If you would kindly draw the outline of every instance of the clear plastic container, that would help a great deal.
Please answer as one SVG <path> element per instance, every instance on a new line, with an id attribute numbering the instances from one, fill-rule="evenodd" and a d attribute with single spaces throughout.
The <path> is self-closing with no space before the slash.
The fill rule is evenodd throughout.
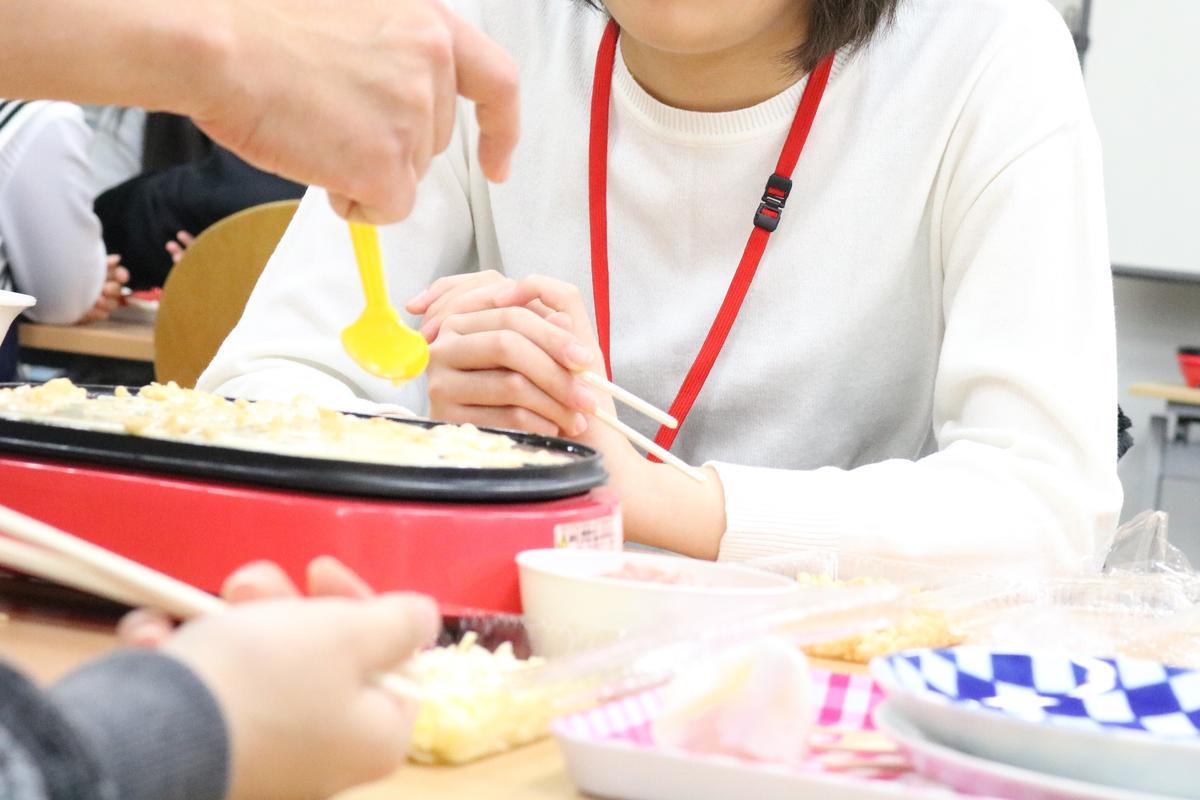
<path id="1" fill-rule="evenodd" d="M 810 654 L 862 662 L 874 656 L 905 649 L 969 644 L 1012 649 L 1058 649 L 1081 655 L 1138 657 L 1200 669 L 1200 610 L 1196 575 L 1170 572 L 1146 573 L 1123 572 L 1089 577 L 1033 581 L 1004 579 L 913 562 L 820 550 L 751 561 L 750 566 L 800 578 L 802 582 L 892 583 L 906 589 L 905 610 L 895 628 L 871 631 L 844 641 L 809 648 Z"/>
<path id="2" fill-rule="evenodd" d="M 438 651 L 419 655 L 402 672 L 422 688 L 423 697 L 410 748 L 410 758 L 426 763 L 463 763 L 525 744 L 547 735 L 552 719 L 666 684 L 682 668 L 704 655 L 766 636 L 784 636 L 801 647 L 841 638 L 894 623 L 902 592 L 895 586 L 869 586 L 796 593 L 774 610 L 758 615 L 703 619 L 630 636 L 602 646 L 584 647 L 592 643 L 581 639 L 574 655 L 544 660 L 529 655 L 531 631 L 520 616 L 484 616 L 455 619 L 448 624 Z M 571 631 L 553 631 L 555 639 L 573 635 Z"/>
<path id="3" fill-rule="evenodd" d="M 765 570 L 799 579 L 819 578 L 835 582 L 854 584 L 886 583 L 896 585 L 912 593 L 927 593 L 951 590 L 961 593 L 965 602 L 973 595 L 983 598 L 1014 591 L 1021 582 L 989 576 L 980 572 L 960 570 L 913 561 L 885 558 L 826 549 L 817 549 L 754 560 L 745 562 L 748 567 Z M 977 592 L 962 594 L 966 587 L 977 587 Z"/>
<path id="4" fill-rule="evenodd" d="M 1074 654 L 1096 656 L 1120 655 L 1150 659 L 1179 666 L 1200 667 L 1200 612 L 1191 595 L 1192 586 L 1164 574 L 1116 574 L 1093 577 L 1027 583 L 1019 593 L 986 604 L 964 629 L 968 643 L 1016 649 L 1045 649 L 1068 650 Z"/>
<path id="5" fill-rule="evenodd" d="M 750 561 L 748 566 L 790 576 L 812 590 L 827 587 L 847 589 L 864 586 L 894 586 L 903 591 L 893 625 L 808 647 L 805 651 L 814 656 L 834 660 L 865 663 L 878 656 L 909 649 L 947 647 L 965 643 L 970 629 L 979 616 L 1020 601 L 1025 595 L 1026 588 L 1014 581 L 913 562 L 826 550 L 814 550 Z"/>

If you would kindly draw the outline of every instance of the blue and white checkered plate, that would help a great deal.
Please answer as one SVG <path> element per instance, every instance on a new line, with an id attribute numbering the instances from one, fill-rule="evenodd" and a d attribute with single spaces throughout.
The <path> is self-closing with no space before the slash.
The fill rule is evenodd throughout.
<path id="1" fill-rule="evenodd" d="M 1062 653 L 1007 652 L 975 647 L 940 650 L 917 650 L 876 659 L 871 666 L 872 676 L 881 684 L 896 712 L 937 742 L 982 758 L 1087 782 L 1174 797 L 1200 798 L 1200 673 L 1135 659 L 1082 658 Z"/>

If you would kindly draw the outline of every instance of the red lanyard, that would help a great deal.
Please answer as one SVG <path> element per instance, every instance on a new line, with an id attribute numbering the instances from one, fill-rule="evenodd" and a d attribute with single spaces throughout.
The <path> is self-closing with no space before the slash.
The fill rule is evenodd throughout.
<path id="1" fill-rule="evenodd" d="M 790 178 L 802 152 L 823 96 L 832 68 L 833 56 L 821 60 L 810 77 L 775 170 L 768 180 L 745 250 L 714 322 L 669 411 L 682 426 L 721 351 L 755 275 L 771 233 L 777 228 L 792 184 Z M 601 40 L 595 70 L 591 108 L 589 150 L 589 203 L 593 294 L 599 341 L 608 375 L 611 380 L 609 275 L 607 224 L 607 170 L 611 85 L 619 27 L 611 20 Z M 673 430 L 663 426 L 656 435 L 656 443 L 667 449 L 671 447 L 679 429 Z"/>

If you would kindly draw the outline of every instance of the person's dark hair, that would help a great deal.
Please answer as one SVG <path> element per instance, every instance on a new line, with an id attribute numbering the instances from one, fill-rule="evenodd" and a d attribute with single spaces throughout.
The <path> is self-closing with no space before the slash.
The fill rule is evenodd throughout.
<path id="1" fill-rule="evenodd" d="M 790 54 L 797 66 L 806 71 L 812 69 L 821 58 L 845 46 L 856 48 L 865 46 L 879 29 L 894 19 L 897 9 L 903 0 L 809 0 L 811 11 L 808 39 Z M 602 8 L 602 0 L 580 0 L 596 8 Z"/>

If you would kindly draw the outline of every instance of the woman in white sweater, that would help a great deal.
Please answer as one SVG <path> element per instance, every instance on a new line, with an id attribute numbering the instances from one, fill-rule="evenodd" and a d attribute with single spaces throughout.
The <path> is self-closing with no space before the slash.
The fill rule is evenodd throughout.
<path id="1" fill-rule="evenodd" d="M 573 436 L 600 449 L 623 501 L 627 539 L 700 556 L 741 559 L 780 551 L 823 546 L 1024 574 L 1063 573 L 1096 566 L 1111 537 L 1121 500 L 1114 455 L 1115 345 L 1099 149 L 1069 33 L 1045 0 L 766 0 L 760 3 L 609 0 L 620 38 L 605 15 L 570 0 L 483 1 L 459 6 L 521 62 L 525 129 L 509 182 L 490 186 L 472 153 L 477 123 L 460 113 L 456 140 L 422 183 L 413 217 L 381 231 L 393 297 L 421 315 L 434 342 L 428 381 L 398 388 L 362 373 L 341 349 L 338 333 L 362 308 L 349 238 L 320 191 L 310 192 L 259 284 L 242 320 L 199 383 L 201 388 L 244 396 L 310 395 L 331 404 L 400 403 L 449 420 L 512 425 Z M 736 318 L 671 450 L 707 470 L 704 485 L 648 460 L 586 414 L 597 402 L 571 374 L 579 366 L 600 369 L 609 354 L 614 381 L 664 408 L 676 400 L 739 266 L 765 249 Z M 791 172 L 790 194 L 778 179 L 763 197 L 769 175 Z M 653 437 L 655 428 L 632 416 L 627 421 Z"/>

